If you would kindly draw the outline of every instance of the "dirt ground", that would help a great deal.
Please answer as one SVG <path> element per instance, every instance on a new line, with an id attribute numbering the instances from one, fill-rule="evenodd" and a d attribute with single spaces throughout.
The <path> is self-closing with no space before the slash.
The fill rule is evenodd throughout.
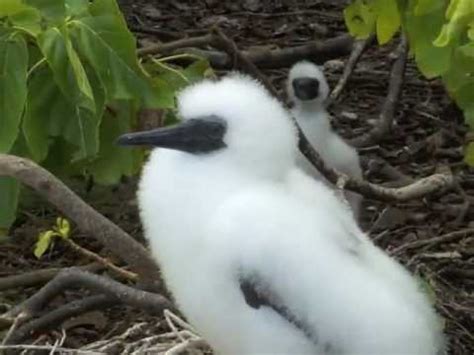
<path id="1" fill-rule="evenodd" d="M 438 167 L 449 167 L 457 178 L 458 187 L 446 194 L 390 205 L 370 200 L 364 201 L 363 225 L 375 242 L 397 258 L 425 280 L 434 294 L 437 309 L 444 318 L 450 354 L 474 354 L 474 241 L 472 232 L 446 242 L 434 242 L 419 246 L 414 242 L 473 227 L 474 170 L 463 163 L 463 146 L 467 129 L 462 122 L 462 115 L 450 101 L 439 81 L 423 79 L 410 59 L 407 66 L 401 99 L 397 106 L 394 129 L 380 144 L 361 149 L 365 178 L 376 183 L 390 183 L 389 178 L 381 169 L 384 160 L 407 176 L 417 178 L 434 173 Z M 131 28 L 143 44 L 205 34 L 212 25 L 217 24 L 234 39 L 242 50 L 256 46 L 285 47 L 303 44 L 316 38 L 323 40 L 345 33 L 341 1 L 247 0 L 242 2 L 209 0 L 191 1 L 163 1 L 121 0 L 121 5 Z M 385 46 L 373 45 L 363 54 L 338 103 L 331 108 L 335 128 L 347 139 L 356 137 L 370 129 L 380 110 L 386 94 L 393 57 L 397 44 L 396 40 Z M 51 344 L 61 338 L 63 347 L 77 348 L 122 334 L 134 325 L 144 324 L 134 339 L 170 331 L 165 319 L 157 319 L 123 305 L 94 311 L 49 329 L 31 334 L 28 343 Z M 35 270 L 89 264 L 87 260 L 60 243 L 39 261 L 33 255 L 33 245 L 38 232 L 49 228 L 58 214 L 43 203 L 34 199 L 22 211 L 9 240 L 0 245 L 0 277 Z M 95 188 L 88 192 L 81 182 L 74 182 L 75 190 L 102 213 L 134 236 L 141 240 L 141 231 L 134 197 L 135 181 L 131 180 L 111 189 Z M 38 286 L 8 289 L 0 292 L 0 307 L 8 308 L 38 290 Z M 330 83 L 333 87 L 342 72 L 346 58 L 339 58 L 324 64 Z M 78 244 L 106 256 L 106 252 L 91 237 L 74 230 L 73 237 Z M 263 71 L 281 90 L 288 68 Z M 73 290 L 53 300 L 52 308 L 83 296 L 85 291 Z M 119 353 L 124 349 L 119 347 L 108 353 Z M 0 339 L 7 333 L 0 331 Z"/>

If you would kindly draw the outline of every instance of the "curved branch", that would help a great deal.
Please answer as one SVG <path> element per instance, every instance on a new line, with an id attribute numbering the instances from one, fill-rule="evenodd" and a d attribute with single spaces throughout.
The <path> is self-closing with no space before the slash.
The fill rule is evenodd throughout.
<path id="1" fill-rule="evenodd" d="M 8 176 L 16 179 L 30 187 L 52 204 L 79 227 L 83 232 L 93 236 L 112 252 L 126 262 L 139 276 L 141 281 L 148 287 L 155 290 L 159 290 L 161 286 L 159 268 L 145 247 L 116 225 L 86 203 L 62 182 L 46 170 L 30 160 L 7 154 L 0 154 L 0 176 Z"/>

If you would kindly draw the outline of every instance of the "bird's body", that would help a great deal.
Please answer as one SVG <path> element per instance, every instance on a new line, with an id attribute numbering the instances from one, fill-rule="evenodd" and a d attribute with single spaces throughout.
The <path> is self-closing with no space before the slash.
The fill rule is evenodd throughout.
<path id="1" fill-rule="evenodd" d="M 230 77 L 215 83 L 205 82 L 188 89 L 180 96 L 180 113 L 185 120 L 225 118 L 224 147 L 205 153 L 189 153 L 162 149 L 153 151 L 143 173 L 138 194 L 142 221 L 153 254 L 160 263 L 164 278 L 180 309 L 218 354 L 435 354 L 440 349 L 441 337 L 435 313 L 409 273 L 375 246 L 359 229 L 348 208 L 323 184 L 306 175 L 295 166 L 297 134 L 286 111 L 257 84 L 248 78 Z M 163 146 L 162 139 L 147 133 L 124 138 L 124 142 L 141 142 L 144 135 L 151 143 L 156 139 Z M 215 129 L 211 135 L 216 142 L 218 133 Z M 170 132 L 166 132 L 167 146 Z"/>
<path id="2" fill-rule="evenodd" d="M 302 61 L 295 64 L 291 69 L 289 74 L 287 90 L 290 99 L 294 102 L 294 106 L 291 112 L 311 144 L 316 150 L 327 165 L 336 170 L 354 178 L 362 178 L 362 172 L 357 151 L 342 139 L 332 128 L 330 122 L 330 117 L 325 107 L 324 103 L 329 92 L 329 88 L 323 73 L 317 66 L 312 63 L 306 61 Z M 316 168 L 306 159 L 302 153 L 299 153 L 297 157 L 297 164 L 305 171 L 317 179 L 322 181 L 326 181 Z M 292 82 L 302 79 L 310 79 L 317 80 L 317 87 L 312 94 L 306 94 L 304 90 L 308 88 L 303 87 L 303 92 L 299 91 Z M 359 194 L 351 192 L 346 192 L 346 197 L 357 219 L 359 215 L 361 206 L 362 198 Z"/>

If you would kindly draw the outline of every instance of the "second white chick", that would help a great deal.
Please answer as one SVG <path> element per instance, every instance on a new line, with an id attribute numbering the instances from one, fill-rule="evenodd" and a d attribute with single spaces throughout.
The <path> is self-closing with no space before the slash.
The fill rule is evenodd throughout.
<path id="1" fill-rule="evenodd" d="M 287 94 L 294 104 L 292 113 L 308 140 L 328 166 L 351 177 L 362 178 L 362 172 L 357 151 L 343 140 L 331 127 L 328 113 L 324 104 L 330 91 L 324 74 L 318 66 L 308 61 L 301 61 L 292 66 L 289 73 L 287 85 Z M 303 154 L 299 152 L 297 162 L 299 167 L 319 180 L 325 180 L 318 170 L 309 162 Z M 358 218 L 360 213 L 362 196 L 352 192 L 346 191 L 345 196 L 353 211 L 354 216 Z"/>

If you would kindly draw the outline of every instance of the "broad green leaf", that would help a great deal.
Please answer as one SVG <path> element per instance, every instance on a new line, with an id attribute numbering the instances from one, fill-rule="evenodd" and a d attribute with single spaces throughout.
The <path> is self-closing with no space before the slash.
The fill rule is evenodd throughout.
<path id="1" fill-rule="evenodd" d="M 0 140 L 0 152 L 8 152 L 15 141 L 19 132 L 19 128 L 26 100 L 27 91 L 26 82 L 27 76 L 28 54 L 25 40 L 21 36 L 17 35 L 0 41 Z"/>
<path id="2" fill-rule="evenodd" d="M 113 109 L 106 112 L 102 120 L 100 131 L 101 148 L 98 155 L 98 159 L 94 160 L 88 167 L 88 171 L 94 176 L 94 180 L 100 184 L 114 184 L 118 183 L 123 175 L 132 175 L 137 173 L 143 160 L 143 151 L 136 149 L 125 149 L 115 144 L 117 137 L 122 134 L 130 131 L 132 128 L 130 123 L 134 121 L 137 111 L 130 102 L 120 102 L 114 104 Z"/>
<path id="3" fill-rule="evenodd" d="M 458 38 L 472 21 L 474 21 L 474 1 L 470 0 L 451 0 L 448 8 L 446 14 L 447 19 L 449 20 L 448 23 L 444 25 L 439 35 L 434 42 L 434 46 L 442 47 L 448 45 L 453 39 Z"/>
<path id="4" fill-rule="evenodd" d="M 470 127 L 472 130 L 474 127 L 474 103 L 463 109 L 463 113 L 464 115 L 465 121 Z"/>
<path id="5" fill-rule="evenodd" d="M 106 91 L 108 100 L 131 100 L 140 98 L 146 107 L 155 108 L 159 108 L 161 104 L 159 96 L 152 88 L 150 83 L 136 73 L 114 50 L 108 43 L 103 40 L 101 36 L 85 23 L 80 21 L 74 21 L 70 23 L 70 32 L 76 49 L 82 57 L 87 59 L 88 63 L 93 67 Z"/>
<path id="6" fill-rule="evenodd" d="M 208 60 L 203 58 L 196 61 L 184 69 L 183 73 L 191 84 L 198 81 L 205 77 L 212 77 L 214 74 Z"/>
<path id="7" fill-rule="evenodd" d="M 66 99 L 53 79 L 53 74 L 49 68 L 43 68 L 35 73 L 29 80 L 29 90 L 32 94 L 28 102 L 27 113 L 23 125 L 23 131 L 30 150 L 36 159 L 43 160 L 48 149 L 49 143 L 49 137 L 64 137 L 65 140 L 77 147 L 77 151 L 73 159 L 80 159 L 95 156 L 98 150 L 98 128 L 100 116 L 94 115 L 89 111 L 73 105 Z M 53 154 L 60 154 L 57 150 Z"/>
<path id="8" fill-rule="evenodd" d="M 344 9 L 344 18 L 346 25 L 349 30 L 350 34 L 359 39 L 363 38 L 367 38 L 374 30 L 376 17 L 374 12 L 372 8 L 366 4 L 361 0 L 356 0 Z"/>
<path id="9" fill-rule="evenodd" d="M 405 29 L 408 35 L 412 53 L 414 53 L 417 64 L 422 73 L 428 78 L 432 78 L 440 75 L 446 72 L 450 67 L 452 52 L 452 45 L 440 48 L 433 45 L 432 43 L 436 36 L 444 21 L 444 15 L 442 11 L 434 12 L 427 15 L 419 16 L 415 16 L 412 9 L 409 9 L 405 17 Z"/>
<path id="10" fill-rule="evenodd" d="M 43 256 L 50 246 L 52 242 L 54 237 L 57 236 L 57 233 L 51 230 L 49 230 L 39 234 L 38 239 L 35 245 L 34 251 L 34 255 L 39 259 Z"/>
<path id="11" fill-rule="evenodd" d="M 375 9 L 377 17 L 376 24 L 376 31 L 377 37 L 379 44 L 384 44 L 388 42 L 398 30 L 400 26 L 400 15 L 397 4 L 396 0 L 375 0 Z"/>
<path id="12" fill-rule="evenodd" d="M 474 41 L 474 21 L 471 21 L 470 25 L 469 23 L 468 38 L 472 41 Z"/>
<path id="13" fill-rule="evenodd" d="M 38 9 L 46 20 L 50 21 L 54 23 L 58 23 L 65 19 L 66 13 L 64 0 L 24 0 L 26 4 Z"/>
<path id="14" fill-rule="evenodd" d="M 470 142 L 464 151 L 464 160 L 470 167 L 474 166 L 474 142 Z"/>
<path id="15" fill-rule="evenodd" d="M 416 16 L 425 15 L 435 11 L 439 10 L 445 5 L 446 1 L 444 0 L 417 0 L 414 9 L 414 15 Z"/>
<path id="16" fill-rule="evenodd" d="M 37 9 L 29 7 L 10 16 L 10 22 L 14 25 L 16 29 L 19 29 L 26 32 L 31 36 L 35 37 L 42 31 L 41 26 L 41 16 Z"/>
<path id="17" fill-rule="evenodd" d="M 15 220 L 19 194 L 20 188 L 19 183 L 15 180 L 8 177 L 4 177 L 0 176 L 0 235 L 6 235 L 11 225 Z"/>
<path id="18" fill-rule="evenodd" d="M 473 61 L 474 59 L 474 41 L 472 41 L 460 47 L 459 48 L 460 51 L 465 55 L 472 58 Z"/>
<path id="19" fill-rule="evenodd" d="M 134 36 L 128 29 L 127 24 L 115 0 L 96 0 L 90 6 L 90 11 L 93 17 L 85 18 L 81 20 L 101 37 L 114 51 L 119 57 L 123 60 L 136 72 L 140 70 L 136 53 L 136 40 Z"/>
<path id="20" fill-rule="evenodd" d="M 28 7 L 21 1 L 23 0 L 1 0 L 0 9 L 0 18 L 6 16 L 10 16 L 19 12 L 23 10 Z"/>
<path id="21" fill-rule="evenodd" d="M 92 90 L 84 69 L 78 57 L 69 40 L 57 27 L 53 27 L 41 34 L 38 38 L 38 44 L 54 74 L 54 78 L 56 82 L 61 89 L 65 97 L 70 100 L 73 105 L 77 105 L 95 112 L 95 105 L 92 93 Z"/>
<path id="22" fill-rule="evenodd" d="M 89 15 L 89 0 L 65 0 L 66 15 L 69 16 L 80 17 Z"/>

